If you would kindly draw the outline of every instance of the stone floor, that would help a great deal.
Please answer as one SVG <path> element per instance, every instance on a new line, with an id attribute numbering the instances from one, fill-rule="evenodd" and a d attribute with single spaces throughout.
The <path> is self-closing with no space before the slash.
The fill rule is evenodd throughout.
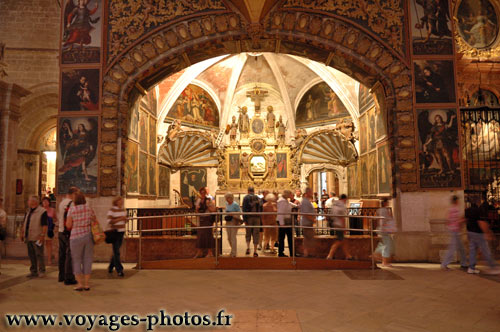
<path id="1" fill-rule="evenodd" d="M 9 313 L 51 313 L 60 315 L 64 313 L 109 314 L 153 314 L 162 309 L 172 314 L 185 312 L 214 314 L 221 308 L 234 316 L 233 325 L 226 331 L 287 331 L 472 331 L 500 331 L 500 276 L 490 277 L 479 275 L 469 275 L 455 267 L 450 271 L 441 271 L 436 264 L 397 264 L 392 269 L 369 271 L 200 271 L 132 270 L 132 265 L 126 264 L 126 278 L 121 279 L 107 274 L 105 263 L 94 264 L 91 283 L 92 289 L 88 292 L 74 292 L 71 286 L 65 286 L 57 282 L 56 267 L 50 267 L 46 277 L 37 279 L 27 279 L 28 265 L 26 261 L 3 261 L 0 270 L 0 310 L 1 318 L 0 331 L 85 331 L 85 328 L 24 328 L 10 329 L 6 327 L 4 314 Z M 123 331 L 145 331 L 145 325 L 138 328 L 127 328 Z M 155 330 L 166 330 L 158 326 Z"/>

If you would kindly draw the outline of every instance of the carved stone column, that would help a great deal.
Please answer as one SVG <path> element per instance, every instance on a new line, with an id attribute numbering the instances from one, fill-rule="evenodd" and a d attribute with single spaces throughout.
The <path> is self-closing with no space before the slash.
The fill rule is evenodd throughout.
<path id="1" fill-rule="evenodd" d="M 31 93 L 18 85 L 0 81 L 0 194 L 4 199 L 4 208 L 8 214 L 13 214 L 15 209 L 15 197 L 16 187 L 14 172 L 16 168 L 17 156 L 17 133 L 18 123 L 20 116 L 20 110 L 21 98 Z"/>

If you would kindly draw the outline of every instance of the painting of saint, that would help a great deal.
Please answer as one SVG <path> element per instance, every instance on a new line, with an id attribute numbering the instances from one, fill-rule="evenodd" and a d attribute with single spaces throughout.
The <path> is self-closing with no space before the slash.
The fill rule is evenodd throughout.
<path id="1" fill-rule="evenodd" d="M 158 168 L 159 174 L 158 178 L 159 188 L 159 196 L 162 197 L 169 197 L 170 187 L 170 172 L 169 168 L 165 166 L 159 165 Z"/>
<path id="2" fill-rule="evenodd" d="M 98 124 L 98 116 L 90 117 L 64 117 L 59 119 L 57 146 L 57 188 L 59 194 L 66 194 L 70 186 L 77 186 L 80 190 L 86 194 L 97 194 L 98 162 L 98 135 L 99 131 Z"/>
<path id="3" fill-rule="evenodd" d="M 63 69 L 62 72 L 61 97 L 61 111 L 99 111 L 99 80 L 100 74 L 98 69 Z"/>
<path id="4" fill-rule="evenodd" d="M 157 184 L 156 177 L 156 162 L 155 158 L 149 157 L 148 164 L 148 171 L 149 189 L 148 191 L 150 195 L 156 195 L 157 192 L 156 187 L 156 182 Z"/>
<path id="5" fill-rule="evenodd" d="M 261 134 L 264 130 L 264 122 L 263 120 L 259 118 L 254 118 L 256 119 L 253 119 L 251 124 L 252 132 L 256 134 Z"/>
<path id="6" fill-rule="evenodd" d="M 287 170 L 287 153 L 278 153 L 276 154 L 277 168 L 277 178 L 287 178 L 288 175 Z"/>
<path id="7" fill-rule="evenodd" d="M 360 168 L 361 175 L 360 173 L 361 185 L 361 195 L 368 195 L 369 193 L 369 188 L 368 159 L 368 155 L 367 155 L 360 157 L 360 164 L 361 170 Z"/>
<path id="8" fill-rule="evenodd" d="M 389 144 L 385 144 L 378 147 L 377 153 L 378 155 L 378 181 L 379 193 L 391 193 L 391 188 L 392 176 L 390 155 Z"/>
<path id="9" fill-rule="evenodd" d="M 139 139 L 140 147 L 141 151 L 148 151 L 148 134 L 147 132 L 149 127 L 148 126 L 148 117 L 147 113 L 146 113 L 141 110 L 139 113 L 139 126 L 138 130 L 139 134 Z"/>
<path id="10" fill-rule="evenodd" d="M 484 49 L 493 45 L 497 39 L 499 26 L 498 17 L 498 11 L 490 0 L 462 0 L 459 5 L 457 10 L 458 30 L 461 37 L 469 46 L 478 49 Z"/>
<path id="11" fill-rule="evenodd" d="M 198 198 L 198 193 L 200 188 L 207 186 L 207 170 L 204 168 L 190 168 L 188 169 L 182 170 L 180 174 L 181 178 L 181 191 L 182 201 L 188 205 L 192 206 L 193 202 Z"/>
<path id="12" fill-rule="evenodd" d="M 369 194 L 372 195 L 376 195 L 377 193 L 377 184 L 378 186 L 377 177 L 377 158 L 376 151 L 374 151 L 368 154 L 368 156 L 367 165 L 369 173 L 368 177 L 369 179 Z"/>
<path id="13" fill-rule="evenodd" d="M 157 115 L 157 100 L 155 88 L 148 91 L 148 93 L 141 100 L 141 104 L 145 110 L 146 110 L 151 114 L 156 117 Z"/>
<path id="14" fill-rule="evenodd" d="M 368 141 L 369 137 L 368 128 L 368 116 L 366 111 L 365 114 L 361 116 L 360 121 L 360 127 L 359 131 L 360 135 L 359 140 L 359 144 L 360 154 L 363 154 L 367 152 L 368 148 Z"/>
<path id="15" fill-rule="evenodd" d="M 308 90 L 301 99 L 297 108 L 296 115 L 296 127 L 306 127 L 323 123 L 333 122 L 337 119 L 349 116 L 349 114 L 345 106 L 334 91 L 324 82 L 322 82 L 315 85 Z"/>
<path id="16" fill-rule="evenodd" d="M 386 111 L 380 108 L 381 107 L 376 107 L 375 110 L 375 120 L 376 128 L 375 133 L 376 141 L 383 138 L 387 135 L 387 122 Z"/>
<path id="17" fill-rule="evenodd" d="M 359 197 L 358 186 L 358 185 L 357 164 L 353 164 L 348 166 L 347 170 L 348 182 L 348 197 L 353 198 Z"/>
<path id="18" fill-rule="evenodd" d="M 500 106 L 498 98 L 492 91 L 482 89 L 475 92 L 470 99 L 468 105 L 466 106 L 471 107 L 473 107 L 486 106 L 498 108 Z"/>
<path id="19" fill-rule="evenodd" d="M 239 166 L 240 162 L 239 158 L 239 154 L 229 154 L 229 179 L 240 179 L 240 168 Z"/>
<path id="20" fill-rule="evenodd" d="M 375 110 L 373 107 L 368 113 L 367 115 L 368 119 L 368 149 L 371 150 L 375 148 L 376 136 L 375 138 L 376 132 L 376 127 Z"/>
<path id="21" fill-rule="evenodd" d="M 419 60 L 414 61 L 415 79 L 416 101 L 418 103 L 455 103 L 455 87 L 454 78 L 453 61 L 449 60 Z"/>
<path id="22" fill-rule="evenodd" d="M 125 178 L 127 188 L 127 192 L 132 193 L 137 193 L 138 191 L 138 144 L 133 142 L 129 141 L 126 148 L 125 173 Z"/>
<path id="23" fill-rule="evenodd" d="M 149 120 L 149 153 L 152 155 L 156 155 L 156 120 L 152 117 L 150 115 Z"/>
<path id="24" fill-rule="evenodd" d="M 434 109 L 430 110 L 422 109 L 417 109 L 418 133 L 419 175 L 421 188 L 454 188 L 461 187 L 461 175 L 459 149 L 458 130 L 457 113 L 456 109 Z"/>
<path id="25" fill-rule="evenodd" d="M 413 45 L 413 54 L 418 55 L 453 55 L 452 43 L 451 22 L 448 0 L 417 0 L 415 1 L 410 1 L 411 5 L 411 15 L 412 23 L 411 30 Z"/>
<path id="26" fill-rule="evenodd" d="M 132 107 L 130 113 L 129 131 L 128 136 L 131 140 L 138 141 L 139 120 L 139 101 L 137 101 Z"/>
<path id="27" fill-rule="evenodd" d="M 140 152 L 139 157 L 139 193 L 142 195 L 147 195 L 148 193 L 148 172 L 147 159 L 147 155 L 144 153 Z"/>
<path id="28" fill-rule="evenodd" d="M 62 64 L 91 63 L 99 63 L 101 58 L 102 10 L 102 5 L 101 0 L 65 0 L 64 3 L 62 49 Z"/>
<path id="29" fill-rule="evenodd" d="M 198 125 L 219 128 L 219 113 L 217 105 L 210 95 L 202 88 L 192 84 L 189 84 L 179 96 L 167 114 L 167 119 L 180 119 L 184 125 Z"/>

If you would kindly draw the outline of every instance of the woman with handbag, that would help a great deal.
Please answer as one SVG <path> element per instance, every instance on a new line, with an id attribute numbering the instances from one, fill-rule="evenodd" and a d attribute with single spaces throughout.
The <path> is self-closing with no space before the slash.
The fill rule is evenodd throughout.
<path id="1" fill-rule="evenodd" d="M 42 200 L 42 207 L 46 210 L 47 214 L 47 236 L 45 239 L 45 247 L 47 250 L 47 264 L 52 266 L 52 240 L 54 237 L 54 229 L 57 222 L 57 217 L 56 212 L 54 208 L 50 207 L 50 198 L 45 196 Z M 57 261 L 59 259 L 54 259 Z"/>
<path id="2" fill-rule="evenodd" d="M 197 252 L 194 258 L 197 258 L 202 256 L 205 249 L 208 251 L 207 257 L 213 257 L 213 249 L 215 245 L 212 228 L 203 228 L 201 229 L 197 229 L 197 240 L 196 244 Z M 216 208 L 214 203 L 207 195 L 207 191 L 205 187 L 203 187 L 199 190 L 200 198 L 195 202 L 195 207 L 196 213 L 203 213 L 216 212 Z M 210 215 L 199 217 L 199 227 L 203 227 L 212 226 L 214 221 L 213 217 Z"/>
<path id="3" fill-rule="evenodd" d="M 120 257 L 120 250 L 123 240 L 125 230 L 125 226 L 127 215 L 126 210 L 123 208 L 124 202 L 122 197 L 115 197 L 112 202 L 113 206 L 108 212 L 107 216 L 108 222 L 108 229 L 106 232 L 106 242 L 112 244 L 113 251 L 108 268 L 108 273 L 112 273 L 115 268 L 119 277 L 124 277 L 123 268 Z"/>
<path id="4" fill-rule="evenodd" d="M 74 194 L 74 206 L 70 207 L 67 216 L 67 228 L 71 230 L 70 243 L 71 254 L 73 265 L 73 272 L 77 281 L 77 285 L 74 289 L 75 291 L 90 290 L 89 283 L 91 273 L 93 258 L 94 239 L 92 232 L 92 224 L 97 220 L 94 212 L 86 203 L 84 193 L 78 192 Z"/>
<path id="5" fill-rule="evenodd" d="M 238 227 L 229 227 L 231 228 L 226 228 L 228 240 L 231 248 L 231 254 L 230 252 L 231 257 L 237 257 L 237 239 Z M 230 213 L 231 212 L 241 212 L 240 206 L 234 201 L 234 195 L 229 192 L 224 195 L 226 202 L 226 212 Z M 226 226 L 239 226 L 243 220 L 238 216 L 232 216 L 228 215 L 224 217 L 226 222 Z"/>

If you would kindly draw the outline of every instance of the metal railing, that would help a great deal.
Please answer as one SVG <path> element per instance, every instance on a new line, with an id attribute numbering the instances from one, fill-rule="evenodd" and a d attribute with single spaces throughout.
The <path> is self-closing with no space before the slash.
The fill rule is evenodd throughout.
<path id="1" fill-rule="evenodd" d="M 268 228 L 292 228 L 292 248 L 289 248 L 292 258 L 292 264 L 296 265 L 296 257 L 295 238 L 299 237 L 297 230 L 302 230 L 307 228 L 316 230 L 316 236 L 318 231 L 328 235 L 331 231 L 360 232 L 369 233 L 370 241 L 371 265 L 373 270 L 376 266 L 373 253 L 374 251 L 374 235 L 380 231 L 375 229 L 373 224 L 385 218 L 378 216 L 368 216 L 336 215 L 324 213 L 304 213 L 294 212 L 288 213 L 266 212 L 213 212 L 211 213 L 194 213 L 174 214 L 155 216 L 128 216 L 127 221 L 126 236 L 130 238 L 138 238 L 138 246 L 137 265 L 138 269 L 142 269 L 142 261 L 143 239 L 148 236 L 161 235 L 195 235 L 199 229 L 211 229 L 214 236 L 215 244 L 215 264 L 219 265 L 219 244 L 222 240 L 223 229 L 234 228 L 257 228 L 261 229 Z M 276 217 L 280 215 L 292 216 L 293 219 L 298 219 L 305 216 L 313 216 L 316 221 L 321 217 L 336 218 L 334 217 L 346 218 L 347 227 L 309 226 L 305 226 L 299 225 L 294 222 L 290 225 L 283 226 L 278 224 L 274 225 L 247 225 L 243 224 L 236 226 L 222 224 L 223 216 L 243 217 L 246 215 L 259 216 L 272 215 Z M 368 220 L 369 228 L 361 230 L 357 228 L 350 228 L 347 223 L 347 218 L 360 218 Z M 215 220 L 211 226 L 193 226 L 199 223 L 199 217 L 211 217 Z M 165 220 L 171 219 L 184 220 L 182 227 L 167 227 L 173 224 L 165 224 Z M 152 228 L 150 224 L 144 229 L 144 222 L 150 222 L 152 219 L 161 221 L 155 223 L 156 227 L 161 225 L 161 228 Z"/>

